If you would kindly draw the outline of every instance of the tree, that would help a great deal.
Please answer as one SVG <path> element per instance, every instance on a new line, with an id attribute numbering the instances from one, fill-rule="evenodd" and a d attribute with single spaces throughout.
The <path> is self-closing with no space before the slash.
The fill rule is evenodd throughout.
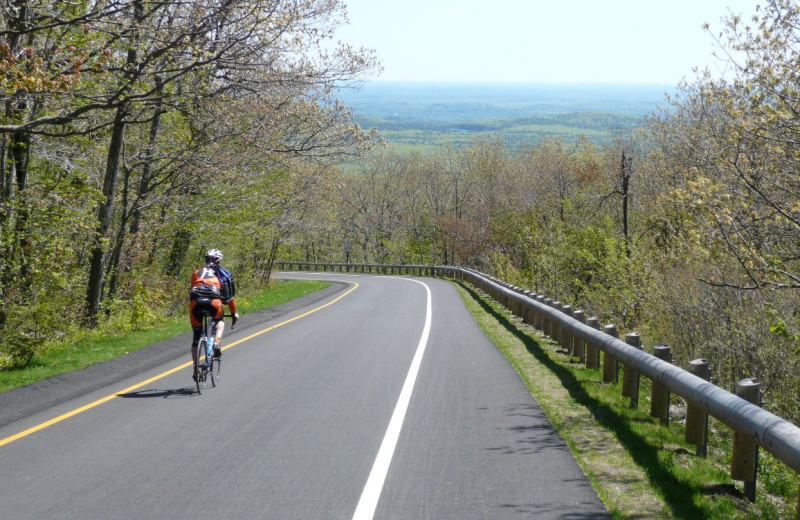
<path id="1" fill-rule="evenodd" d="M 800 128 L 797 124 L 797 115 L 800 110 L 800 54 L 797 47 L 800 42 L 800 6 L 788 0 L 769 0 L 750 25 L 736 15 L 728 18 L 718 40 L 733 74 L 731 78 L 714 79 L 708 74 L 701 75 L 695 84 L 685 84 L 680 97 L 674 102 L 673 112 L 663 117 L 673 129 L 674 148 L 679 147 L 690 158 L 684 183 L 674 195 L 689 201 L 704 201 L 692 210 L 722 268 L 715 276 L 706 278 L 710 284 L 750 289 L 767 288 L 800 288 L 800 205 L 800 182 L 796 174 L 800 161 Z"/>
<path id="2" fill-rule="evenodd" d="M 322 53 L 319 62 L 310 57 L 307 48 L 319 45 L 319 39 L 328 37 L 343 13 L 341 4 L 334 0 L 314 0 L 288 3 L 277 0 L 239 2 L 209 1 L 188 3 L 162 3 L 130 2 L 115 21 L 122 24 L 122 30 L 108 30 L 119 50 L 120 66 L 109 70 L 116 72 L 114 84 L 115 111 L 110 126 L 108 153 L 102 183 L 105 200 L 98 206 L 97 223 L 87 288 L 87 315 L 94 318 L 99 310 L 105 284 L 108 248 L 105 244 L 110 230 L 128 127 L 150 106 L 155 106 L 152 117 L 150 147 L 158 130 L 156 123 L 162 110 L 177 100 L 179 109 L 204 105 L 203 100 L 212 97 L 229 97 L 233 100 L 252 95 L 281 112 L 292 133 L 270 142 L 278 151 L 309 154 L 326 148 L 318 142 L 321 117 L 326 111 L 314 108 L 329 97 L 338 82 L 352 80 L 375 66 L 370 53 L 342 48 L 332 55 Z"/>
<path id="3" fill-rule="evenodd" d="M 262 224 L 266 215 L 291 215 L 304 203 L 299 190 L 315 183 L 329 165 L 372 146 L 376 137 L 359 129 L 349 109 L 336 100 L 336 91 L 373 73 L 379 67 L 371 51 L 326 43 L 347 16 L 339 0 L 205 0 L 193 2 L 149 2 L 142 0 L 75 2 L 13 0 L 0 3 L 0 96 L 4 104 L 0 124 L 0 332 L 12 343 L 26 344 L 20 362 L 47 331 L 41 324 L 56 327 L 88 317 L 94 322 L 108 295 L 124 301 L 143 279 L 180 276 L 185 253 L 204 239 L 196 234 L 219 219 L 219 214 L 206 214 L 195 204 L 206 196 L 223 195 L 232 184 L 241 185 L 249 201 L 261 201 L 268 209 L 257 217 L 234 207 L 239 218 Z M 283 237 L 293 227 L 279 225 Z"/>

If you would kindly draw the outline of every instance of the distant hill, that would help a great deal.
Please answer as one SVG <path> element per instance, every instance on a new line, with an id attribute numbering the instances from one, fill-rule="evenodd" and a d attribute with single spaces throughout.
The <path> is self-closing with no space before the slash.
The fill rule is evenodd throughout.
<path id="1" fill-rule="evenodd" d="M 675 89 L 666 85 L 556 84 L 450 83 L 384 82 L 369 82 L 359 89 L 342 91 L 339 98 L 354 109 L 358 122 L 365 128 L 377 128 L 390 144 L 399 147 L 435 146 L 445 142 L 460 145 L 468 143 L 479 134 L 500 134 L 512 146 L 527 142 L 534 142 L 546 136 L 559 135 L 570 141 L 582 133 L 597 142 L 604 140 L 611 131 L 633 129 L 641 124 L 643 117 L 665 104 L 665 94 Z"/>

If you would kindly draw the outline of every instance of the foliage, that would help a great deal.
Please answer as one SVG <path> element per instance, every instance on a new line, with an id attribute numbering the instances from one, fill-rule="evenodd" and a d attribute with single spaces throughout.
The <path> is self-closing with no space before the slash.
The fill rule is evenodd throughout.
<path id="1" fill-rule="evenodd" d="M 376 145 L 377 137 L 355 124 L 350 109 L 335 99 L 339 87 L 356 84 L 380 68 L 372 51 L 329 42 L 346 18 L 345 6 L 338 0 L 281 1 L 273 0 L 178 2 L 66 2 L 24 0 L 0 5 L 0 96 L 5 110 L 0 117 L 0 306 L 0 333 L 4 336 L 0 364 L 12 367 L 27 364 L 45 339 L 66 334 L 77 322 L 97 327 L 119 318 L 135 327 L 153 322 L 152 308 L 184 313 L 187 277 L 210 244 L 223 249 L 243 288 L 267 282 L 277 247 L 299 228 L 313 196 L 321 196 L 330 166 Z"/>
<path id="2" fill-rule="evenodd" d="M 797 332 L 800 328 L 795 310 L 800 304 L 793 288 L 797 232 L 791 221 L 795 190 L 786 156 L 778 172 L 763 153 L 784 153 L 786 142 L 761 151 L 767 140 L 736 129 L 740 122 L 731 108 L 742 93 L 701 75 L 697 84 L 688 84 L 669 110 L 648 119 L 646 132 L 611 133 L 601 146 L 584 137 L 569 141 L 556 137 L 517 147 L 496 134 L 479 138 L 464 146 L 441 146 L 429 154 L 382 152 L 350 167 L 337 179 L 339 195 L 309 214 L 316 232 L 296 239 L 282 254 L 308 259 L 398 263 L 452 263 L 476 268 L 569 304 L 618 327 L 621 333 L 640 331 L 646 346 L 662 342 L 672 346 L 676 364 L 700 357 L 709 359 L 718 385 L 730 389 L 742 377 L 758 377 L 765 387 L 765 407 L 797 423 L 799 419 Z"/>

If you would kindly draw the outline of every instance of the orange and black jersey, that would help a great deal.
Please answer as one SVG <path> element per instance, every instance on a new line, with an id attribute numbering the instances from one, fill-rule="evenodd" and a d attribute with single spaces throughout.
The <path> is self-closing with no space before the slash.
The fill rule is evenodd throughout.
<path id="1" fill-rule="evenodd" d="M 203 298 L 218 299 L 222 296 L 221 291 L 222 283 L 214 268 L 209 266 L 205 266 L 195 271 L 192 276 L 191 281 L 191 290 L 190 295 L 191 299 Z"/>
<path id="2" fill-rule="evenodd" d="M 234 313 L 235 284 L 232 274 L 226 270 L 218 266 L 204 266 L 193 273 L 191 280 L 191 286 L 190 299 L 194 300 L 198 298 L 220 299 L 231 308 Z"/>

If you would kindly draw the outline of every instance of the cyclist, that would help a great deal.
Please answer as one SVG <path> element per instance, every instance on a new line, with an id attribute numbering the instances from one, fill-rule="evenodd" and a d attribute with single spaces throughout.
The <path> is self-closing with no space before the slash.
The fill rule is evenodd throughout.
<path id="1" fill-rule="evenodd" d="M 197 355 L 196 348 L 202 334 L 202 321 L 204 313 L 212 318 L 211 326 L 214 337 L 214 357 L 221 357 L 220 342 L 224 328 L 223 313 L 223 304 L 227 305 L 233 317 L 232 321 L 234 325 L 239 316 L 235 306 L 235 285 L 232 274 L 220 266 L 223 255 L 219 249 L 209 249 L 205 255 L 205 266 L 195 270 L 191 278 L 190 301 L 190 320 L 193 331 L 193 337 L 191 351 L 194 367 L 197 363 Z M 198 375 L 193 374 L 193 379 Z"/>

